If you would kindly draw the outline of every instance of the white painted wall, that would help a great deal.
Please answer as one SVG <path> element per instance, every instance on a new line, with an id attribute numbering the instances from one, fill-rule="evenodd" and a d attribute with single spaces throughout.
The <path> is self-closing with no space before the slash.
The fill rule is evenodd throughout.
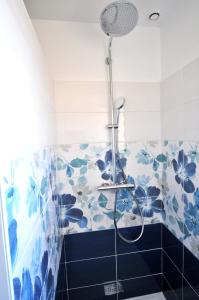
<path id="1" fill-rule="evenodd" d="M 195 0 L 185 1 L 187 0 L 182 0 L 175 4 L 172 11 L 169 12 L 168 21 L 161 28 L 161 45 L 162 61 L 163 79 L 161 85 L 161 117 L 162 139 L 175 140 L 194 141 L 199 140 L 198 122 L 199 102 L 199 41 L 198 37 L 199 19 L 199 1 Z"/>
<path id="2" fill-rule="evenodd" d="M 108 142 L 110 139 L 106 126 L 110 120 L 110 111 L 108 101 L 107 70 L 105 63 L 105 58 L 107 54 L 107 45 L 108 39 L 101 31 L 99 24 L 91 23 L 65 22 L 57 21 L 35 20 L 33 22 L 39 37 L 47 59 L 55 85 L 55 99 L 58 143 L 101 142 Z M 126 36 L 121 38 L 115 38 L 113 42 L 113 68 L 114 92 L 115 98 L 122 95 L 126 97 L 125 117 L 121 119 L 120 141 L 155 139 L 160 139 L 160 91 L 159 84 L 161 72 L 160 59 L 160 30 L 156 27 L 141 27 L 137 26 L 133 32 Z"/>

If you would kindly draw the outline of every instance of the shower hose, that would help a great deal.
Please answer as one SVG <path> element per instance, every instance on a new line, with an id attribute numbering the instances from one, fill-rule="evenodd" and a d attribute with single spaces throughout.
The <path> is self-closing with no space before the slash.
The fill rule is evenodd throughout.
<path id="1" fill-rule="evenodd" d="M 115 192 L 114 210 L 114 225 L 117 233 L 120 238 L 120 239 L 129 244 L 137 242 L 142 236 L 144 231 L 144 219 L 143 214 L 138 201 L 136 197 L 133 193 L 131 189 L 128 189 L 128 191 L 132 198 L 132 201 L 136 201 L 135 202 L 137 206 L 141 221 L 142 225 L 141 226 L 141 231 L 137 238 L 131 240 L 124 237 L 120 231 L 117 225 L 117 202 L 118 198 L 117 195 L 118 191 Z M 117 149 L 116 157 L 121 170 L 124 181 L 126 183 L 128 182 L 127 178 L 122 166 L 121 165 L 119 157 L 119 152 Z M 113 171 L 116 172 L 116 170 Z"/>

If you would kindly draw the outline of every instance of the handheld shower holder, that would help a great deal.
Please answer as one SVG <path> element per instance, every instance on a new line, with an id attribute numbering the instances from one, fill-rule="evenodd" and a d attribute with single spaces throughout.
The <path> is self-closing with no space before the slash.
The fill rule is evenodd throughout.
<path id="1" fill-rule="evenodd" d="M 112 128 L 118 129 L 118 124 L 108 124 L 107 127 L 109 129 L 114 129 Z"/>

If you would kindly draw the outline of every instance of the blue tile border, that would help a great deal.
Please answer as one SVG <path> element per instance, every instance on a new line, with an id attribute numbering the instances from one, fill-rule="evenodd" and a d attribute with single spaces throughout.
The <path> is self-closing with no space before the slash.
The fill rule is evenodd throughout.
<path id="1" fill-rule="evenodd" d="M 110 281 L 115 281 L 116 279 L 116 274 L 115 257 L 107 257 L 109 258 L 104 258 L 88 260 L 81 261 L 69 263 L 67 263 L 67 269 L 68 287 L 69 289 L 74 288 L 91 285 L 101 284 L 102 283 Z"/>
<path id="2" fill-rule="evenodd" d="M 159 249 L 154 249 L 156 250 L 138 252 L 125 255 L 119 255 L 117 259 L 118 261 L 118 267 L 117 265 L 118 273 L 118 280 L 119 280 L 138 277 L 159 273 L 161 273 L 161 250 Z"/>
<path id="3" fill-rule="evenodd" d="M 102 287 L 105 282 L 115 282 L 116 278 L 116 268 L 115 261 L 117 256 L 117 272 L 118 280 L 123 283 L 126 288 L 125 296 L 134 297 L 147 294 L 146 290 L 149 288 L 147 286 L 142 290 L 143 294 L 139 294 L 139 280 L 149 282 L 148 276 L 151 282 L 153 281 L 151 277 L 162 277 L 162 284 L 160 290 L 163 291 L 167 300 L 175 298 L 181 300 L 183 291 L 185 295 L 184 300 L 192 300 L 189 295 L 194 295 L 195 299 L 199 299 L 198 290 L 198 278 L 196 271 L 198 270 L 199 262 L 195 256 L 163 225 L 159 224 L 145 226 L 145 233 L 143 237 L 143 244 L 138 242 L 137 245 L 124 245 L 117 239 L 117 248 L 119 253 L 115 257 L 115 230 L 109 230 L 66 236 L 64 240 L 65 244 L 60 263 L 62 269 L 64 264 L 67 269 L 67 278 L 69 285 L 67 290 L 67 285 L 63 288 L 61 282 L 58 282 L 57 293 L 58 300 L 67 299 L 65 295 L 68 291 L 73 299 L 76 300 L 81 291 L 86 294 L 90 290 L 91 294 L 98 290 L 101 291 L 100 298 L 87 298 L 90 299 L 103 299 Z M 128 235 L 132 233 L 134 228 L 126 228 L 121 230 Z M 181 272 L 182 268 L 181 264 L 183 256 L 183 250 L 185 255 L 184 273 Z M 64 275 L 64 271 L 60 269 L 62 282 L 65 281 Z M 160 246 L 159 248 L 150 248 L 150 239 L 152 239 L 151 247 L 155 247 Z M 158 290 L 152 287 L 152 292 L 158 292 Z M 162 244 L 163 248 L 161 248 L 161 233 L 162 231 Z M 69 251 L 66 255 L 67 261 L 63 253 Z M 123 299 L 121 297 L 119 293 L 119 299 Z M 94 255 L 100 255 L 95 258 Z M 135 285 L 132 287 L 133 281 Z"/>
<path id="4" fill-rule="evenodd" d="M 118 236 L 117 237 L 117 252 L 118 254 L 135 252 L 140 251 L 152 249 L 161 248 L 161 228 L 162 224 L 160 223 L 156 223 L 158 224 L 151 224 L 145 225 L 144 231 L 142 237 L 135 243 L 129 244 L 125 242 Z M 140 234 L 141 226 L 137 226 L 133 227 L 123 228 L 119 229 L 122 235 L 128 239 L 133 239 L 139 235 Z"/>
<path id="5" fill-rule="evenodd" d="M 104 288 L 105 284 L 100 284 L 102 285 L 98 285 L 77 289 L 69 290 L 69 299 L 72 300 L 86 299 L 87 300 L 107 300 L 105 299 L 112 300 L 117 300 L 117 294 L 109 295 L 110 296 L 105 296 L 105 292 Z M 112 284 L 110 281 L 109 285 L 114 284 L 114 281 Z"/>
<path id="6" fill-rule="evenodd" d="M 161 292 L 162 274 L 156 274 L 152 275 L 136 278 L 119 281 L 120 288 L 120 292 L 118 294 L 118 299 L 123 299 L 140 296 L 155 293 Z M 115 284 L 115 282 L 109 282 L 107 283 L 90 286 L 87 286 L 79 288 L 75 288 L 68 290 L 69 299 L 72 300 L 86 299 L 87 300 L 103 300 L 108 299 L 113 300 L 117 300 L 117 296 L 116 294 L 105 296 L 104 286 L 109 285 Z M 67 295 L 67 290 L 62 292 L 57 292 L 56 296 L 56 300 L 68 300 Z"/>
<path id="7" fill-rule="evenodd" d="M 67 235 L 64 237 L 65 257 L 65 262 L 80 260 L 93 258 L 100 257 L 115 255 L 115 230 L 105 230 L 101 231 L 91 232 L 85 233 L 81 233 L 77 234 Z"/>
<path id="8" fill-rule="evenodd" d="M 175 270 L 175 273 L 180 275 L 182 279 L 182 291 L 184 299 L 188 299 L 192 300 L 192 298 L 189 298 L 190 293 L 191 294 L 195 295 L 193 299 L 199 299 L 199 281 L 198 276 L 199 264 L 199 260 L 191 253 L 189 249 L 186 248 L 167 228 L 163 226 L 167 232 L 167 236 L 169 236 L 169 240 L 171 241 L 172 239 L 172 243 L 167 243 L 171 245 L 173 244 L 178 245 L 177 248 L 178 248 L 180 244 L 184 252 L 180 252 L 182 256 L 183 266 L 183 272 L 181 272 L 181 269 L 179 265 L 179 259 L 176 259 L 177 256 L 176 247 L 171 247 L 176 250 L 173 251 L 175 252 L 169 251 L 168 252 L 168 247 L 164 248 L 163 249 L 164 256 L 163 261 L 163 266 L 164 264 L 164 259 L 168 260 L 166 264 L 168 268 L 168 263 L 171 267 L 171 269 Z M 174 282 L 175 281 L 176 283 L 176 274 L 170 281 Z M 164 276 L 166 277 L 165 271 L 163 268 Z M 172 272 L 171 270 L 170 274 L 173 275 Z M 179 299 L 181 299 L 181 296 L 179 295 Z"/>
<path id="9" fill-rule="evenodd" d="M 168 281 L 164 275 L 162 277 L 162 291 L 166 299 L 167 300 L 179 300 L 173 289 Z"/>
<path id="10" fill-rule="evenodd" d="M 174 293 L 176 295 L 177 299 L 181 300 L 182 299 L 183 291 L 182 281 L 183 279 L 182 273 L 180 272 L 179 271 L 173 263 L 172 261 L 167 254 L 166 254 L 163 249 L 163 257 L 162 255 L 163 263 L 163 273 L 166 280 L 171 289 Z"/>
<path id="11" fill-rule="evenodd" d="M 122 285 L 123 289 L 123 293 L 119 293 L 118 298 L 119 300 L 126 299 L 134 297 L 143 296 L 149 294 L 157 293 L 161 291 L 162 274 L 154 274 L 156 275 L 152 275 L 131 279 L 127 280 L 119 281 Z"/>
<path id="12" fill-rule="evenodd" d="M 183 280 L 183 300 L 197 300 L 199 299 L 199 295 L 197 294 L 196 293 L 186 280 Z"/>
<path id="13" fill-rule="evenodd" d="M 57 292 L 67 290 L 67 282 L 66 269 L 66 265 L 65 263 L 61 263 L 59 266 L 58 276 L 57 281 L 57 286 L 56 290 L 59 291 Z"/>
<path id="14" fill-rule="evenodd" d="M 183 270 L 183 244 L 166 228 L 163 224 L 162 229 L 162 247 L 167 254 L 172 260 L 176 265 L 180 271 L 181 273 Z"/>
<path id="15" fill-rule="evenodd" d="M 195 291 L 199 296 L 199 275 L 198 277 L 199 271 L 199 261 L 185 246 L 184 249 L 184 275 L 185 279 Z"/>

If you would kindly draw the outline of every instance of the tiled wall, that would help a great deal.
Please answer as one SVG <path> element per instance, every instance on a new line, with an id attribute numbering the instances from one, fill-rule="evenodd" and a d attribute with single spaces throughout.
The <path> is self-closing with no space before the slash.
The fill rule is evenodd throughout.
<path id="1" fill-rule="evenodd" d="M 198 128 L 199 94 L 198 75 L 199 77 L 199 62 L 198 53 L 199 45 L 197 35 L 199 21 L 197 13 L 199 6 L 198 1 L 192 0 L 188 2 L 183 0 L 175 3 L 173 9 L 169 14 L 169 18 L 162 23 L 161 32 L 162 66 L 163 79 L 161 83 L 161 123 L 163 146 L 163 152 L 167 158 L 167 166 L 163 174 L 163 194 L 165 213 L 164 223 L 173 235 L 177 237 L 179 241 L 176 245 L 172 245 L 175 238 L 170 239 L 170 247 L 165 243 L 165 269 L 170 265 L 171 269 L 166 276 L 170 285 L 174 288 L 173 284 L 179 285 L 173 298 L 182 299 L 198 299 L 198 279 L 198 270 L 194 266 L 198 266 L 199 251 L 198 218 L 199 209 L 198 204 L 199 173 L 198 164 L 198 143 L 199 139 Z M 185 22 L 185 17 L 189 18 L 188 13 L 191 17 L 191 22 Z M 182 27 L 186 28 L 186 32 L 182 33 Z M 190 260 L 188 253 L 193 253 Z M 182 291 L 182 280 L 185 288 Z M 164 235 L 162 240 L 165 241 Z"/>
<path id="2" fill-rule="evenodd" d="M 159 223 L 145 226 L 144 234 L 139 241 L 133 244 L 128 244 L 120 239 L 115 230 L 106 230 L 65 236 L 62 251 L 59 270 L 56 300 L 61 300 L 65 299 L 76 300 L 84 298 L 89 300 L 100 299 L 126 299 L 143 295 L 163 292 L 167 300 L 199 300 L 198 285 L 198 277 L 197 275 L 199 264 L 198 260 L 188 249 L 184 248 L 182 243 L 163 225 Z M 142 226 L 135 226 L 121 229 L 121 233 L 126 237 L 131 239 L 139 234 Z M 116 287 L 115 281 L 118 281 L 118 291 Z M 108 290 L 109 295 L 105 294 Z"/>
<path id="3" fill-rule="evenodd" d="M 155 293 L 161 291 L 161 224 L 145 225 L 145 232 L 141 239 L 135 244 L 128 244 L 122 241 L 116 234 L 115 230 L 110 230 L 71 235 L 65 235 L 59 271 L 57 292 L 56 299 L 117 299 L 115 282 L 118 280 L 119 299 L 134 297 L 146 294 Z M 141 228 L 139 226 L 129 228 L 121 229 L 121 233 L 130 239 L 137 236 Z M 109 286 L 113 288 L 108 297 L 104 295 Z M 78 251 L 81 247 L 82 251 Z"/>
<path id="4" fill-rule="evenodd" d="M 1 152 L 0 163 L 0 187 L 1 191 L 0 202 L 0 213 L 4 223 L 0 225 L 3 232 L 3 245 L 1 245 L 1 256 L 6 257 L 5 271 L 1 266 L 1 274 L 8 282 L 8 292 L 1 282 L 0 299 L 4 300 L 41 299 L 49 300 L 54 298 L 61 246 L 61 239 L 58 231 L 57 210 L 52 195 L 55 188 L 55 171 L 53 163 L 55 159 L 55 150 L 53 146 L 55 142 L 55 125 L 53 95 L 53 85 L 47 71 L 40 45 L 22 0 L 17 1 L 3 0 L 1 4 L 0 17 L 0 38 L 1 42 L 0 53 L 0 62 L 1 66 L 0 73 L 1 82 L 0 95 L 1 100 L 0 109 Z"/>
<path id="5" fill-rule="evenodd" d="M 164 255 L 166 273 L 168 273 L 168 279 L 169 283 L 175 290 L 175 296 L 178 299 L 189 299 L 198 299 L 198 273 L 197 269 L 199 254 L 199 220 L 198 216 L 199 212 L 198 200 L 199 186 L 198 152 L 199 146 L 198 142 L 199 138 L 197 120 L 197 116 L 199 109 L 199 91 L 198 87 L 199 59 L 197 58 L 169 77 L 162 82 L 161 91 L 162 115 L 162 135 L 164 140 L 163 145 L 163 152 L 167 159 L 167 166 L 163 172 L 163 191 L 163 195 L 165 212 L 164 223 L 171 232 L 177 237 L 179 242 L 173 258 L 167 249 Z M 167 272 L 169 264 L 174 269 Z M 173 283 L 178 285 L 177 290 Z M 184 288 L 182 291 L 182 282 L 183 281 Z M 193 254 L 190 259 L 190 253 Z"/>
<path id="6" fill-rule="evenodd" d="M 185 247 L 183 245 L 167 228 L 163 226 L 162 238 L 163 244 L 163 250 L 162 259 L 164 279 L 163 284 L 163 289 L 167 300 L 182 300 L 195 300 L 199 299 L 198 278 L 198 272 L 199 262 L 197 258 Z"/>
<path id="7" fill-rule="evenodd" d="M 57 140 L 58 144 L 65 144 L 67 139 L 67 144 L 80 143 L 106 143 L 110 142 L 110 130 L 107 129 L 107 125 L 111 122 L 109 103 L 107 93 L 108 89 L 106 81 L 83 81 L 79 82 L 55 81 L 55 101 L 56 111 L 57 133 Z M 116 100 L 119 96 L 124 96 L 126 100 L 124 109 L 121 114 L 120 118 L 119 141 L 124 142 L 156 140 L 160 140 L 160 84 L 156 82 L 126 82 L 114 82 L 114 96 Z"/>
<path id="8" fill-rule="evenodd" d="M 26 156 L 11 162 L 6 174 L 1 181 L 2 200 L 6 211 L 6 222 L 8 226 L 9 249 L 11 262 L 10 279 L 13 280 L 14 296 L 14 300 L 27 299 L 53 299 L 56 287 L 58 270 L 62 240 L 58 228 L 58 215 L 57 202 L 53 200 L 53 192 L 55 188 L 56 175 L 54 166 L 55 156 L 55 152 L 53 148 L 46 148 L 34 153 L 27 154 Z"/>
<path id="9" fill-rule="evenodd" d="M 107 65 L 105 63 L 105 58 L 107 54 L 107 46 L 108 40 L 102 31 L 99 24 L 82 22 L 64 22 L 48 20 L 35 20 L 34 18 L 33 23 L 39 37 L 48 61 L 54 81 L 57 130 L 57 142 L 59 145 L 79 143 L 110 143 L 110 132 L 107 128 L 111 118 L 108 95 L 107 75 L 108 75 Z M 160 140 L 160 85 L 159 83 L 161 74 L 160 65 L 160 30 L 156 27 L 145 27 L 137 26 L 135 30 L 130 34 L 120 39 L 115 39 L 113 43 L 113 64 L 114 98 L 122 96 L 126 97 L 125 107 L 120 119 L 119 141 L 124 142 L 156 140 Z M 150 37 L 151 44 L 147 43 Z"/>
<path id="10" fill-rule="evenodd" d="M 99 143 L 97 144 L 83 144 L 63 145 L 58 147 L 57 161 L 56 165 L 57 171 L 57 186 L 56 191 L 58 200 L 60 205 L 60 225 L 62 234 L 109 229 L 114 227 L 113 220 L 113 210 L 115 193 L 105 192 L 98 192 L 97 187 L 104 183 L 108 183 L 111 179 L 111 165 L 112 159 L 110 145 Z M 134 193 L 140 205 L 144 218 L 146 224 L 161 222 L 163 216 L 165 215 L 161 191 L 161 179 L 162 169 L 166 167 L 166 158 L 160 151 L 160 143 L 157 141 L 147 141 L 149 142 L 120 143 L 120 163 L 117 163 L 119 180 L 123 179 L 120 165 L 123 167 L 129 182 L 134 183 L 136 187 Z M 137 209 L 135 201 L 132 201 L 132 197 L 128 191 L 124 190 L 119 192 L 118 196 L 117 209 L 118 227 L 124 227 L 133 226 L 141 224 L 139 213 Z"/>
<path id="11" fill-rule="evenodd" d="M 199 107 L 199 93 L 197 81 L 197 74 L 199 74 L 199 59 L 197 59 L 163 82 L 162 95 L 163 113 L 163 122 L 162 126 L 163 132 L 163 137 L 169 140 L 163 143 L 163 151 L 167 159 L 167 167 L 163 174 L 163 187 L 164 201 L 166 216 L 165 222 L 169 229 L 198 257 L 198 233 L 197 229 L 198 225 L 198 190 L 199 186 L 198 173 L 198 140 L 197 119 L 196 115 Z M 174 118 L 170 118 L 172 114 Z"/>

